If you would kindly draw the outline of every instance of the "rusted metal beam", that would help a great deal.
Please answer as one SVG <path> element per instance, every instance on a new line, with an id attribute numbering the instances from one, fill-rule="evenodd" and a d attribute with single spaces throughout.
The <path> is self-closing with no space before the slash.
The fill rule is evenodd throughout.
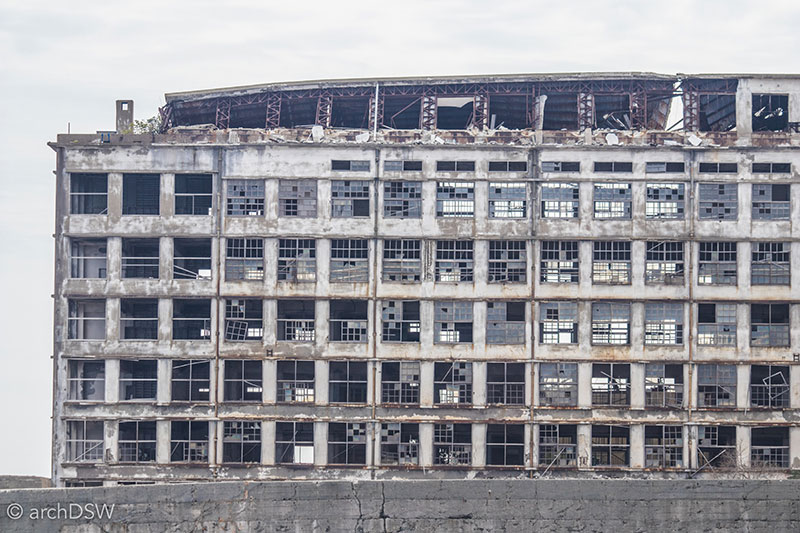
<path id="1" fill-rule="evenodd" d="M 265 126 L 267 129 L 278 128 L 280 124 L 281 100 L 282 102 L 281 93 L 276 92 L 274 93 L 270 93 L 266 103 L 266 117 Z"/>
<path id="2" fill-rule="evenodd" d="M 332 96 L 328 92 L 321 94 L 318 98 L 316 112 L 315 124 L 323 126 L 325 128 L 329 128 L 331 125 L 332 99 L 333 100 Z"/>
<path id="3" fill-rule="evenodd" d="M 217 103 L 215 119 L 215 124 L 218 129 L 229 129 L 230 117 L 231 103 L 229 98 L 217 99 Z"/>
<path id="4" fill-rule="evenodd" d="M 435 94 L 432 90 L 430 90 L 424 94 L 422 98 L 421 113 L 421 122 L 420 120 L 421 129 L 426 130 L 431 130 L 436 128 L 437 122 L 437 98 Z"/>

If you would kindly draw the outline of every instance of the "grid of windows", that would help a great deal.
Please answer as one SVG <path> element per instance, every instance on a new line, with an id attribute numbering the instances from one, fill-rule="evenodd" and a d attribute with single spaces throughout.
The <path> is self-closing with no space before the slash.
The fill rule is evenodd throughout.
<path id="1" fill-rule="evenodd" d="M 418 343 L 420 339 L 421 326 L 420 321 L 420 301 L 401 301 L 397 300 L 389 301 L 382 301 L 381 313 L 382 311 L 382 336 L 381 338 L 383 342 L 411 342 Z"/>
<path id="2" fill-rule="evenodd" d="M 737 285 L 737 242 L 700 242 L 698 254 L 698 284 L 703 285 Z"/>
<path id="3" fill-rule="evenodd" d="M 683 428 L 680 426 L 645 426 L 645 468 L 679 468 L 683 466 Z"/>
<path id="4" fill-rule="evenodd" d="M 330 281 L 348 283 L 367 282 L 369 277 L 369 248 L 367 239 L 332 239 L 330 252 L 331 256 L 330 265 Z"/>
<path id="5" fill-rule="evenodd" d="M 631 193 L 631 185 L 627 183 L 594 183 L 594 217 L 600 219 L 630 219 L 632 198 Z"/>
<path id="6" fill-rule="evenodd" d="M 683 303 L 678 303 L 653 302 L 645 304 L 645 345 L 678 345 L 683 344 Z"/>
<path id="7" fill-rule="evenodd" d="M 521 466 L 524 462 L 524 424 L 487 424 L 486 447 L 486 464 L 493 466 Z"/>
<path id="8" fill-rule="evenodd" d="M 578 394 L 578 371 L 576 363 L 539 363 L 539 400 L 540 406 L 548 407 L 571 406 L 577 406 Z"/>
<path id="9" fill-rule="evenodd" d="M 313 403 L 315 398 L 315 367 L 313 361 L 291 360 L 283 360 L 277 362 L 277 401 L 284 403 Z"/>
<path id="10" fill-rule="evenodd" d="M 472 429 L 470 424 L 462 423 L 438 423 L 434 425 L 434 464 L 444 466 L 470 466 L 472 462 Z"/>
<path id="11" fill-rule="evenodd" d="M 539 304 L 539 321 L 540 325 L 539 336 L 539 342 L 542 344 L 576 344 L 578 341 L 578 310 L 576 302 L 543 302 Z"/>
<path id="12" fill-rule="evenodd" d="M 259 463 L 261 460 L 261 422 L 255 421 L 225 421 L 223 427 L 223 463 Z"/>
<path id="13" fill-rule="evenodd" d="M 486 340 L 487 344 L 524 344 L 525 340 L 525 302 L 487 302 L 487 315 Z"/>
<path id="14" fill-rule="evenodd" d="M 684 242 L 655 241 L 646 243 L 645 283 L 652 284 L 683 285 L 684 281 Z"/>
<path id="15" fill-rule="evenodd" d="M 118 462 L 138 463 L 151 462 L 155 462 L 156 458 L 156 421 L 130 421 L 120 422 L 118 428 Z"/>
<path id="16" fill-rule="evenodd" d="M 244 280 L 249 281 L 255 281 L 262 280 L 264 276 L 264 239 L 258 238 L 226 238 L 226 245 L 225 274 L 226 281 Z"/>
<path id="17" fill-rule="evenodd" d="M 265 200 L 264 180 L 226 180 L 227 201 L 226 208 L 226 214 L 229 216 L 264 216 Z"/>
<path id="18" fill-rule="evenodd" d="M 708 303 L 698 303 L 697 330 L 697 341 L 699 345 L 722 346 L 736 346 L 737 320 L 736 304 Z"/>
<path id="19" fill-rule="evenodd" d="M 241 341 L 260 340 L 263 336 L 263 302 L 259 299 L 225 299 L 225 341 Z"/>
<path id="20" fill-rule="evenodd" d="M 541 202 L 541 218 L 578 218 L 579 214 L 579 187 L 577 183 L 542 183 L 540 186 Z"/>
<path id="21" fill-rule="evenodd" d="M 275 450 L 275 462 L 278 464 L 299 464 L 312 465 L 314 462 L 314 426 L 313 422 L 290 422 L 278 421 L 276 425 Z"/>
<path id="22" fill-rule="evenodd" d="M 211 174 L 175 174 L 175 189 L 174 206 L 176 215 L 212 215 L 212 184 L 213 182 Z"/>
<path id="23" fill-rule="evenodd" d="M 525 401 L 525 363 L 511 363 L 505 362 L 491 363 L 487 363 L 487 401 L 489 404 L 512 405 L 523 405 Z"/>
<path id="24" fill-rule="evenodd" d="M 369 198 L 370 194 L 368 181 L 343 181 L 335 180 L 331 182 L 331 214 L 333 218 L 367 217 L 370 215 L 369 210 Z"/>
<path id="25" fill-rule="evenodd" d="M 698 384 L 698 407 L 736 407 L 736 386 L 737 384 L 736 365 L 731 365 L 703 364 L 697 366 Z"/>
<path id="26" fill-rule="evenodd" d="M 279 244 L 277 270 L 277 279 L 280 281 L 303 282 L 312 282 L 316 281 L 316 243 L 314 239 L 279 239 Z"/>
<path id="27" fill-rule="evenodd" d="M 608 406 L 629 405 L 630 401 L 630 365 L 617 363 L 594 363 L 592 366 L 592 377 L 591 381 L 592 401 L 592 406 Z"/>
<path id="28" fill-rule="evenodd" d="M 598 466 L 627 467 L 629 463 L 630 442 L 629 435 L 630 427 L 622 426 L 592 425 L 591 462 L 592 466 Z"/>
<path id="29" fill-rule="evenodd" d="M 384 217 L 389 218 L 420 218 L 422 210 L 422 182 L 392 181 L 384 182 Z"/>
<path id="30" fill-rule="evenodd" d="M 752 242 L 751 246 L 752 251 L 751 274 L 751 285 L 789 285 L 791 277 L 791 260 L 790 256 L 791 246 L 790 242 Z"/>
<path id="31" fill-rule="evenodd" d="M 440 302 L 434 303 L 434 339 L 435 343 L 471 343 L 473 339 L 473 302 L 467 302 L 450 301 L 444 302 Z"/>
<path id="32" fill-rule="evenodd" d="M 611 344 L 625 345 L 630 343 L 630 304 L 624 303 L 596 302 L 592 304 L 592 344 L 598 345 Z"/>
<path id="33" fill-rule="evenodd" d="M 788 366 L 778 365 L 751 365 L 750 370 L 750 407 L 779 409 L 790 407 L 790 375 Z"/>
<path id="34" fill-rule="evenodd" d="M 790 326 L 789 308 L 789 304 L 751 304 L 750 308 L 751 314 L 751 346 L 790 346 L 789 337 Z"/>
<path id="35" fill-rule="evenodd" d="M 381 404 L 395 404 L 418 405 L 420 400 L 420 366 L 419 362 L 382 362 L 381 367 Z"/>
<path id="36" fill-rule="evenodd" d="M 330 318 L 329 329 L 329 337 L 330 341 L 363 343 L 367 343 L 367 301 L 361 300 L 334 300 L 329 303 Z"/>
<path id="37" fill-rule="evenodd" d="M 680 408 L 683 404 L 683 367 L 679 364 L 647 363 L 645 369 L 645 406 L 650 407 L 673 408 Z"/>
<path id="38" fill-rule="evenodd" d="M 312 300 L 278 300 L 277 305 L 278 309 L 277 326 L 277 340 L 282 341 L 310 343 L 315 341 L 315 302 Z"/>
<path id="39" fill-rule="evenodd" d="M 262 361 L 258 360 L 224 360 L 224 401 L 229 402 L 262 402 L 263 380 L 263 372 Z"/>
<path id="40" fill-rule="evenodd" d="M 699 203 L 699 218 L 713 220 L 736 220 L 738 217 L 738 184 L 734 183 L 698 183 Z"/>
<path id="41" fill-rule="evenodd" d="M 541 424 L 539 427 L 539 464 L 547 469 L 552 468 L 565 468 L 577 466 L 577 426 L 569 424 Z"/>
<path id="42" fill-rule="evenodd" d="M 279 180 L 279 216 L 288 217 L 313 218 L 317 216 L 317 180 Z"/>
<path id="43" fill-rule="evenodd" d="M 70 214 L 92 214 L 107 215 L 108 178 L 106 174 L 71 173 L 70 176 Z"/>
<path id="44" fill-rule="evenodd" d="M 682 183 L 647 183 L 645 213 L 647 219 L 683 219 L 685 207 L 685 185 Z"/>
<path id="45" fill-rule="evenodd" d="M 578 241 L 541 241 L 541 250 L 540 279 L 541 283 L 579 283 L 579 256 Z"/>
<path id="46" fill-rule="evenodd" d="M 438 240 L 436 246 L 435 280 L 439 282 L 460 282 L 473 281 L 474 265 L 474 258 L 473 241 L 445 240 Z"/>
<path id="47" fill-rule="evenodd" d="M 208 402 L 210 398 L 210 361 L 206 360 L 174 360 L 172 364 L 171 401 L 192 402 Z"/>
<path id="48" fill-rule="evenodd" d="M 206 421 L 171 421 L 170 448 L 170 462 L 197 463 L 207 463 L 209 458 L 208 456 L 209 442 L 209 423 Z"/>
<path id="49" fill-rule="evenodd" d="M 328 464 L 353 465 L 366 465 L 366 457 L 367 425 L 363 423 L 346 423 L 332 422 L 328 424 Z"/>
<path id="50" fill-rule="evenodd" d="M 448 218 L 468 218 L 474 216 L 474 182 L 437 182 L 436 211 L 436 216 Z"/>
<path id="51" fill-rule="evenodd" d="M 752 218 L 755 220 L 789 220 L 791 211 L 790 190 L 790 184 L 753 184 L 752 189 Z"/>
<path id="52" fill-rule="evenodd" d="M 593 268 L 592 279 L 593 283 L 616 284 L 630 284 L 631 280 L 631 242 L 627 241 L 597 241 L 593 243 Z"/>
<path id="53" fill-rule="evenodd" d="M 526 282 L 527 261 L 526 246 L 526 241 L 489 241 L 489 262 L 488 279 L 490 283 L 522 283 Z"/>
<path id="54" fill-rule="evenodd" d="M 439 405 L 467 405 L 472 404 L 473 386 L 473 374 L 472 363 L 468 362 L 435 362 L 434 367 L 434 404 Z"/>
<path id="55" fill-rule="evenodd" d="M 421 240 L 411 239 L 387 239 L 383 241 L 383 257 L 382 280 L 388 282 L 420 282 L 422 277 L 421 244 Z"/>
<path id="56" fill-rule="evenodd" d="M 415 465 L 419 464 L 419 424 L 413 423 L 383 423 L 381 426 L 381 450 L 380 461 L 381 465 Z"/>
<path id="57" fill-rule="evenodd" d="M 527 187 L 525 183 L 505 182 L 491 182 L 488 189 L 489 207 L 489 218 L 514 219 L 519 219 L 527 217 Z"/>
<path id="58" fill-rule="evenodd" d="M 333 403 L 362 404 L 367 402 L 367 363 L 363 361 L 331 361 L 329 365 L 329 401 Z"/>

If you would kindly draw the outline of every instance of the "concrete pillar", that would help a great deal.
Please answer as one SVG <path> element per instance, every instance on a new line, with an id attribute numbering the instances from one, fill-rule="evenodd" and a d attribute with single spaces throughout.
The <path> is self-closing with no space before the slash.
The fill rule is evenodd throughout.
<path id="1" fill-rule="evenodd" d="M 750 365 L 737 365 L 736 369 L 737 373 L 736 405 L 740 409 L 748 409 L 750 406 L 749 382 L 750 384 Z"/>
<path id="2" fill-rule="evenodd" d="M 104 425 L 105 463 L 114 463 L 118 462 L 118 442 L 119 420 L 107 420 Z"/>
<path id="3" fill-rule="evenodd" d="M 117 222 L 120 220 L 122 213 L 122 173 L 108 173 L 108 192 L 107 201 L 108 221 L 112 223 Z"/>
<path id="4" fill-rule="evenodd" d="M 159 342 L 171 342 L 172 322 L 172 315 L 173 303 L 171 298 L 162 298 L 158 300 L 158 332 L 157 334 Z"/>
<path id="5" fill-rule="evenodd" d="M 420 352 L 424 354 L 430 353 L 434 343 L 434 302 L 429 300 L 420 302 L 420 325 L 421 329 L 420 334 Z"/>
<path id="6" fill-rule="evenodd" d="M 171 173 L 167 174 L 160 174 L 160 215 L 164 217 L 172 217 L 175 213 L 174 205 L 175 175 Z"/>
<path id="7" fill-rule="evenodd" d="M 432 407 L 434 404 L 434 388 L 433 384 L 434 378 L 434 361 L 420 361 L 420 407 Z"/>
<path id="8" fill-rule="evenodd" d="M 171 395 L 171 366 L 172 361 L 168 359 L 159 359 L 157 362 L 157 404 L 162 405 L 169 404 Z"/>
<path id="9" fill-rule="evenodd" d="M 120 340 L 120 298 L 107 298 L 106 301 L 106 341 L 115 341 Z"/>
<path id="10" fill-rule="evenodd" d="M 274 367 L 274 361 L 261 360 L 262 366 L 261 372 L 262 376 L 262 403 L 274 403 L 275 393 L 275 372 L 272 373 L 271 386 L 267 369 L 268 363 L 272 362 Z M 272 401 L 270 401 L 270 392 L 271 390 Z"/>
<path id="11" fill-rule="evenodd" d="M 472 404 L 480 408 L 486 406 L 487 398 L 486 384 L 487 380 L 487 363 L 484 361 L 477 361 L 472 363 L 473 375 L 473 397 Z"/>
<path id="12" fill-rule="evenodd" d="M 224 421 L 221 420 L 211 424 L 216 425 L 215 439 L 216 441 L 216 464 L 223 464 L 224 431 Z"/>
<path id="13" fill-rule="evenodd" d="M 686 441 L 684 444 L 684 453 L 685 455 L 684 462 L 689 468 L 694 470 L 698 468 L 697 458 L 698 454 L 698 426 L 694 425 L 685 426 Z"/>
<path id="14" fill-rule="evenodd" d="M 531 375 L 532 375 L 531 371 L 533 363 L 529 362 L 524 364 L 525 380 L 525 387 L 524 406 L 531 406 L 531 396 L 534 386 L 532 382 Z"/>
<path id="15" fill-rule="evenodd" d="M 273 359 L 264 360 L 263 392 L 263 402 L 267 404 L 272 404 L 276 403 L 277 395 L 277 361 Z"/>
<path id="16" fill-rule="evenodd" d="M 750 467 L 751 463 L 751 428 L 747 426 L 736 426 L 736 450 L 738 458 L 738 463 L 740 467 L 746 469 Z"/>
<path id="17" fill-rule="evenodd" d="M 486 464 L 486 438 L 487 424 L 475 423 L 472 426 L 472 466 L 475 468 L 483 468 Z"/>
<path id="18" fill-rule="evenodd" d="M 800 408 L 800 366 L 796 365 L 792 365 L 789 367 L 790 377 L 790 408 L 795 409 Z M 800 453 L 800 448 L 797 452 Z"/>
<path id="19" fill-rule="evenodd" d="M 646 242 L 641 240 L 636 240 L 631 243 L 631 284 L 636 287 L 643 289 L 645 280 L 646 246 Z M 644 183 L 642 183 L 640 193 L 642 198 L 641 203 L 644 204 L 646 195 Z M 635 205 L 638 193 L 633 196 Z M 641 206 L 642 213 L 644 213 L 644 205 Z M 634 192 L 636 189 L 636 183 L 634 183 Z"/>
<path id="20" fill-rule="evenodd" d="M 579 257 L 579 277 L 580 293 L 585 294 L 591 294 L 592 280 L 592 271 L 593 243 L 590 241 L 579 241 L 578 249 Z M 581 201 L 581 217 L 583 217 L 583 203 Z M 591 220 L 592 214 L 589 210 L 589 220 Z M 580 191 L 580 194 L 583 195 L 583 186 Z M 591 187 L 589 193 L 591 199 Z"/>
<path id="21" fill-rule="evenodd" d="M 534 449 L 532 438 L 531 429 L 532 426 L 528 424 L 524 424 L 524 455 L 523 464 L 526 468 L 530 466 L 530 462 L 532 455 L 533 457 Z"/>
<path id="22" fill-rule="evenodd" d="M 315 303 L 315 330 L 316 334 L 315 341 L 316 348 L 319 353 L 327 353 L 328 340 L 329 336 L 329 304 L 328 300 L 317 300 Z"/>
<path id="23" fill-rule="evenodd" d="M 328 463 L 327 453 L 328 431 L 328 422 L 314 422 L 314 466 L 324 466 Z"/>
<path id="24" fill-rule="evenodd" d="M 645 406 L 645 390 L 644 386 L 645 376 L 645 364 L 641 363 L 632 363 L 630 366 L 630 382 L 631 386 L 630 407 L 632 409 L 643 409 Z"/>
<path id="25" fill-rule="evenodd" d="M 592 379 L 592 364 L 584 362 L 578 364 L 578 408 L 591 408 L 592 404 L 591 377 Z"/>
<path id="26" fill-rule="evenodd" d="M 432 423 L 419 423 L 419 461 L 420 466 L 427 467 L 433 465 L 433 438 L 434 432 Z"/>
<path id="27" fill-rule="evenodd" d="M 121 267 L 122 245 L 122 241 L 121 237 L 107 237 L 107 272 L 106 279 L 109 281 L 116 281 L 121 279 Z"/>
<path id="28" fill-rule="evenodd" d="M 629 433 L 630 453 L 629 452 L 630 463 L 630 467 L 639 469 L 644 468 L 645 460 L 645 444 L 644 425 L 640 424 L 630 425 Z"/>
<path id="29" fill-rule="evenodd" d="M 633 353 L 640 353 L 643 351 L 645 332 L 644 322 L 645 308 L 644 303 L 633 302 L 630 306 L 630 345 Z"/>
<path id="30" fill-rule="evenodd" d="M 540 431 L 540 424 L 534 424 L 530 426 L 531 429 L 526 432 L 530 434 L 530 446 L 531 460 L 528 461 L 534 468 L 538 468 L 540 466 L 539 461 L 539 445 L 540 439 L 539 435 Z"/>
<path id="31" fill-rule="evenodd" d="M 120 363 L 120 359 L 107 359 L 105 363 L 105 399 L 107 403 L 115 403 L 119 401 L 119 383 Z"/>
<path id="32" fill-rule="evenodd" d="M 159 464 L 165 464 L 170 462 L 171 458 L 171 420 L 156 420 L 156 462 Z"/>
<path id="33" fill-rule="evenodd" d="M 577 453 L 578 469 L 587 469 L 591 467 L 591 424 L 579 424 L 577 427 Z"/>
<path id="34" fill-rule="evenodd" d="M 169 280 L 173 278 L 174 250 L 174 240 L 170 237 L 162 237 L 159 240 L 159 279 L 164 280 Z"/>
<path id="35" fill-rule="evenodd" d="M 268 465 L 275 465 L 275 449 L 276 427 L 276 421 L 263 421 L 262 424 L 261 459 L 261 464 Z"/>
<path id="36" fill-rule="evenodd" d="M 329 401 L 329 369 L 328 362 L 323 360 L 315 360 L 315 396 L 317 405 L 328 405 Z"/>
<path id="37" fill-rule="evenodd" d="M 790 469 L 795 470 L 800 469 L 800 427 L 794 427 L 789 428 L 790 462 Z"/>
<path id="38" fill-rule="evenodd" d="M 209 446 L 208 455 L 210 467 L 218 464 L 217 455 L 217 450 L 221 448 L 219 444 L 219 422 L 214 420 L 209 421 L 209 437 L 208 444 Z"/>
<path id="39" fill-rule="evenodd" d="M 486 349 L 486 337 L 487 309 L 486 302 L 473 302 L 473 344 L 474 348 L 477 353 L 485 353 Z"/>
<path id="40" fill-rule="evenodd" d="M 266 347 L 273 347 L 277 341 L 277 300 L 273 299 L 267 299 L 263 301 L 263 318 L 265 326 L 263 334 L 263 342 Z"/>

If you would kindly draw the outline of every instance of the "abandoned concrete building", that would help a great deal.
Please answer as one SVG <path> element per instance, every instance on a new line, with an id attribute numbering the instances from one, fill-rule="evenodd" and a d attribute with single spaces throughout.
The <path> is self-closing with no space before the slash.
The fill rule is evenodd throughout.
<path id="1" fill-rule="evenodd" d="M 723 477 L 746 471 L 785 478 L 800 467 L 800 277 L 791 272 L 800 262 L 800 76 L 609 73 L 313 81 L 167 94 L 158 132 L 132 133 L 133 101 L 118 100 L 116 131 L 59 135 L 51 145 L 57 154 L 53 476 L 59 487 L 227 479 L 564 476 Z"/>

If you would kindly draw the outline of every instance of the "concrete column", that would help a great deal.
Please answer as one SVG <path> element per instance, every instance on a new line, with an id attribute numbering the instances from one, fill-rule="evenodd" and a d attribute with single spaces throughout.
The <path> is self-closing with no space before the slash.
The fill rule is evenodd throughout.
<path id="1" fill-rule="evenodd" d="M 577 453 L 578 469 L 587 469 L 591 467 L 591 424 L 579 424 L 577 427 Z"/>
<path id="2" fill-rule="evenodd" d="M 484 361 L 477 361 L 472 363 L 473 373 L 473 405 L 480 407 L 486 406 L 487 398 L 486 390 L 487 374 L 487 363 Z"/>
<path id="3" fill-rule="evenodd" d="M 164 280 L 168 280 L 173 279 L 174 249 L 174 242 L 172 237 L 161 237 L 159 240 L 159 279 Z"/>
<path id="4" fill-rule="evenodd" d="M 109 222 L 117 222 L 120 220 L 122 213 L 122 173 L 108 173 L 108 193 L 107 202 L 108 218 Z"/>
<path id="5" fill-rule="evenodd" d="M 750 339 L 751 330 L 750 321 L 751 312 L 749 303 L 742 303 L 737 305 L 737 346 L 740 360 L 748 360 L 751 352 Z M 749 269 L 747 275 L 749 287 Z M 739 273 L 741 276 L 741 269 Z M 741 249 L 741 243 L 739 247 Z"/>
<path id="6" fill-rule="evenodd" d="M 629 434 L 630 450 L 629 454 L 630 462 L 630 467 L 639 469 L 644 468 L 645 458 L 645 444 L 644 425 L 638 424 L 630 425 Z"/>
<path id="7" fill-rule="evenodd" d="M 167 420 L 156 420 L 156 462 L 159 464 L 165 464 L 170 462 L 171 448 L 171 421 Z"/>
<path id="8" fill-rule="evenodd" d="M 275 220 L 278 218 L 279 190 L 279 179 L 265 179 L 265 215 L 267 220 Z"/>
<path id="9" fill-rule="evenodd" d="M 209 396 L 209 401 L 213 403 L 221 402 L 222 398 L 223 398 L 221 388 L 222 374 L 222 361 L 219 362 L 219 369 L 216 363 L 213 359 L 209 361 L 209 389 L 210 387 Z"/>
<path id="10" fill-rule="evenodd" d="M 532 426 L 528 424 L 524 424 L 524 454 L 523 465 L 527 468 L 530 464 L 530 460 L 534 452 L 533 442 L 531 438 L 531 428 Z"/>
<path id="11" fill-rule="evenodd" d="M 279 239 L 275 238 L 268 238 L 264 240 L 264 280 L 263 280 L 265 295 L 272 295 L 276 294 L 277 282 L 278 255 L 279 253 Z M 224 262 L 225 252 L 222 253 Z M 222 266 L 224 273 L 224 263 Z"/>
<path id="12" fill-rule="evenodd" d="M 698 426 L 695 425 L 685 426 L 685 432 L 686 438 L 684 444 L 684 455 L 685 453 L 684 464 L 686 465 L 691 469 L 697 469 L 698 465 L 697 463 L 698 449 Z"/>
<path id="13" fill-rule="evenodd" d="M 171 395 L 171 365 L 172 361 L 168 359 L 159 359 L 157 362 L 157 404 L 162 405 L 169 404 Z"/>
<path id="14" fill-rule="evenodd" d="M 216 382 L 217 384 L 217 402 L 222 403 L 225 397 L 225 383 L 224 379 L 225 373 L 225 360 L 219 360 L 218 374 Z"/>
<path id="15" fill-rule="evenodd" d="M 121 237 L 107 237 L 107 274 L 106 279 L 110 281 L 116 281 L 121 279 L 121 267 L 122 245 L 122 241 Z"/>
<path id="16" fill-rule="evenodd" d="M 267 390 L 269 385 L 268 385 L 266 368 L 267 364 L 267 360 L 262 360 L 261 362 L 262 370 L 261 368 L 262 380 L 262 403 L 269 403 L 269 394 Z M 273 394 L 274 396 L 275 381 L 273 378 L 272 383 L 273 383 L 272 388 Z"/>
<path id="17" fill-rule="evenodd" d="M 119 383 L 120 363 L 119 359 L 107 359 L 105 363 L 105 399 L 107 403 L 115 403 L 119 401 Z"/>
<path id="18" fill-rule="evenodd" d="M 160 175 L 160 215 L 163 217 L 170 217 L 175 214 L 174 203 L 175 177 L 173 173 L 165 174 Z"/>
<path id="19" fill-rule="evenodd" d="M 592 402 L 591 388 L 592 368 L 592 363 L 578 363 L 578 408 L 591 408 Z"/>
<path id="20" fill-rule="evenodd" d="M 223 464 L 224 431 L 224 421 L 221 420 L 216 422 L 212 422 L 212 425 L 216 425 L 215 439 L 216 441 L 216 464 Z"/>
<path id="21" fill-rule="evenodd" d="M 106 298 L 106 341 L 115 341 L 120 340 L 120 298 Z"/>
<path id="22" fill-rule="evenodd" d="M 644 386 L 645 376 L 645 364 L 641 363 L 632 363 L 630 366 L 631 391 L 630 404 L 631 409 L 643 409 L 645 406 L 645 390 Z"/>
<path id="23" fill-rule="evenodd" d="M 434 301 L 420 301 L 420 324 L 421 328 L 420 335 L 420 352 L 424 354 L 430 353 L 434 343 Z"/>
<path id="24" fill-rule="evenodd" d="M 420 407 L 432 407 L 434 404 L 434 361 L 420 361 Z"/>
<path id="25" fill-rule="evenodd" d="M 473 289 L 475 294 L 485 294 L 488 280 L 488 266 L 489 244 L 489 240 L 473 240 L 473 247 L 474 254 Z M 488 202 L 484 195 L 482 201 L 477 198 L 480 182 L 476 184 L 476 220 L 487 220 L 478 216 L 478 206 L 482 205 Z M 486 182 L 483 183 L 485 193 Z"/>
<path id="26" fill-rule="evenodd" d="M 316 286 L 316 295 L 330 295 L 330 267 L 331 243 L 330 239 L 316 239 L 316 265 L 317 269 Z"/>
<path id="27" fill-rule="evenodd" d="M 263 318 L 265 326 L 263 334 L 263 342 L 266 347 L 273 347 L 277 341 L 277 300 L 271 299 L 267 299 L 263 301 Z"/>
<path id="28" fill-rule="evenodd" d="M 264 360 L 263 394 L 263 402 L 267 404 L 275 404 L 277 397 L 277 361 L 273 359 Z"/>
<path id="29" fill-rule="evenodd" d="M 314 466 L 324 466 L 328 463 L 327 453 L 328 431 L 328 422 L 314 422 Z"/>
<path id="30" fill-rule="evenodd" d="M 584 294 L 591 294 L 592 280 L 592 269 L 593 243 L 590 241 L 579 241 L 578 249 L 579 253 L 579 280 L 580 292 Z M 590 221 L 592 216 L 591 210 L 588 215 Z M 583 218 L 583 206 L 581 209 L 581 215 Z M 582 188 L 580 193 L 583 194 Z M 590 198 L 591 196 L 591 188 L 590 190 Z"/>
<path id="31" fill-rule="evenodd" d="M 790 462 L 790 467 L 794 470 L 800 469 L 800 427 L 794 427 L 789 428 Z"/>
<path id="32" fill-rule="evenodd" d="M 530 430 L 526 432 L 530 434 L 531 443 L 530 441 L 530 451 L 532 459 L 528 462 L 535 468 L 539 468 L 539 458 L 540 424 L 533 424 Z"/>
<path id="33" fill-rule="evenodd" d="M 380 464 L 380 457 L 379 459 L 380 450 L 377 446 L 376 435 L 379 435 L 379 431 L 376 431 L 376 423 L 366 422 L 366 445 L 365 449 L 366 453 L 366 466 L 375 466 Z M 373 453 L 374 446 L 376 448 Z"/>
<path id="34" fill-rule="evenodd" d="M 105 463 L 114 463 L 118 462 L 118 442 L 119 420 L 107 420 L 104 425 Z"/>
<path id="35" fill-rule="evenodd" d="M 588 301 L 578 302 L 578 348 L 581 354 L 582 353 L 590 354 L 592 350 L 591 340 L 592 338 L 592 302 Z"/>
<path id="36" fill-rule="evenodd" d="M 316 335 L 315 340 L 316 348 L 319 353 L 327 353 L 328 340 L 329 336 L 329 304 L 328 300 L 317 300 L 315 303 L 315 329 Z"/>
<path id="37" fill-rule="evenodd" d="M 739 466 L 746 469 L 750 467 L 751 463 L 750 459 L 751 449 L 751 428 L 747 426 L 736 426 L 736 451 L 737 453 Z"/>
<path id="38" fill-rule="evenodd" d="M 173 303 L 171 298 L 162 298 L 158 300 L 158 332 L 157 334 L 159 342 L 171 342 L 172 322 L 172 315 Z"/>
<path id="39" fill-rule="evenodd" d="M 472 426 L 472 466 L 475 468 L 481 468 L 486 466 L 486 438 L 487 424 L 475 423 Z"/>
<path id="40" fill-rule="evenodd" d="M 209 421 L 209 448 L 208 452 L 209 464 L 212 466 L 218 464 L 217 455 L 217 450 L 221 448 L 218 441 L 219 429 L 219 422 L 215 421 Z"/>
<path id="41" fill-rule="evenodd" d="M 636 287 L 643 288 L 645 281 L 645 260 L 646 256 L 645 249 L 645 241 L 637 240 L 631 243 L 631 284 Z M 645 196 L 644 184 L 642 184 L 641 196 L 643 204 Z M 644 213 L 644 206 L 645 205 L 641 205 L 642 213 Z M 638 197 L 634 194 L 634 199 Z M 634 191 L 636 185 L 634 182 Z"/>
<path id="42" fill-rule="evenodd" d="M 419 423 L 419 454 L 420 466 L 427 467 L 433 465 L 433 436 L 434 432 L 432 423 Z"/>
<path id="43" fill-rule="evenodd" d="M 473 302 L 473 345 L 477 353 L 485 353 L 486 349 L 486 336 L 487 314 L 487 309 L 486 302 Z"/>
<path id="44" fill-rule="evenodd" d="M 737 373 L 736 405 L 740 409 L 748 409 L 750 405 L 749 389 L 750 377 L 750 365 L 737 365 L 736 369 Z"/>
<path id="45" fill-rule="evenodd" d="M 534 389 L 534 385 L 531 378 L 531 370 L 533 363 L 529 362 L 524 364 L 525 371 L 525 387 L 524 406 L 531 406 L 531 394 Z"/>
<path id="46" fill-rule="evenodd" d="M 317 405 L 328 405 L 329 401 L 329 370 L 328 361 L 320 360 L 315 360 L 315 396 Z"/>
<path id="47" fill-rule="evenodd" d="M 795 409 L 800 408 L 800 366 L 796 365 L 792 365 L 789 367 L 790 377 L 790 408 Z M 800 453 L 800 449 L 798 449 L 798 453 Z"/>
<path id="48" fill-rule="evenodd" d="M 751 271 L 752 249 L 751 243 L 748 241 L 739 241 L 737 245 L 737 285 L 741 291 L 749 291 L 751 287 Z"/>
<path id="49" fill-rule="evenodd" d="M 275 449 L 276 427 L 276 421 L 263 421 L 262 424 L 261 459 L 261 464 L 268 465 L 275 465 Z"/>
<path id="50" fill-rule="evenodd" d="M 644 303 L 639 303 L 633 302 L 630 306 L 630 345 L 634 353 L 640 353 L 643 351 L 645 331 L 644 322 L 645 307 Z"/>

